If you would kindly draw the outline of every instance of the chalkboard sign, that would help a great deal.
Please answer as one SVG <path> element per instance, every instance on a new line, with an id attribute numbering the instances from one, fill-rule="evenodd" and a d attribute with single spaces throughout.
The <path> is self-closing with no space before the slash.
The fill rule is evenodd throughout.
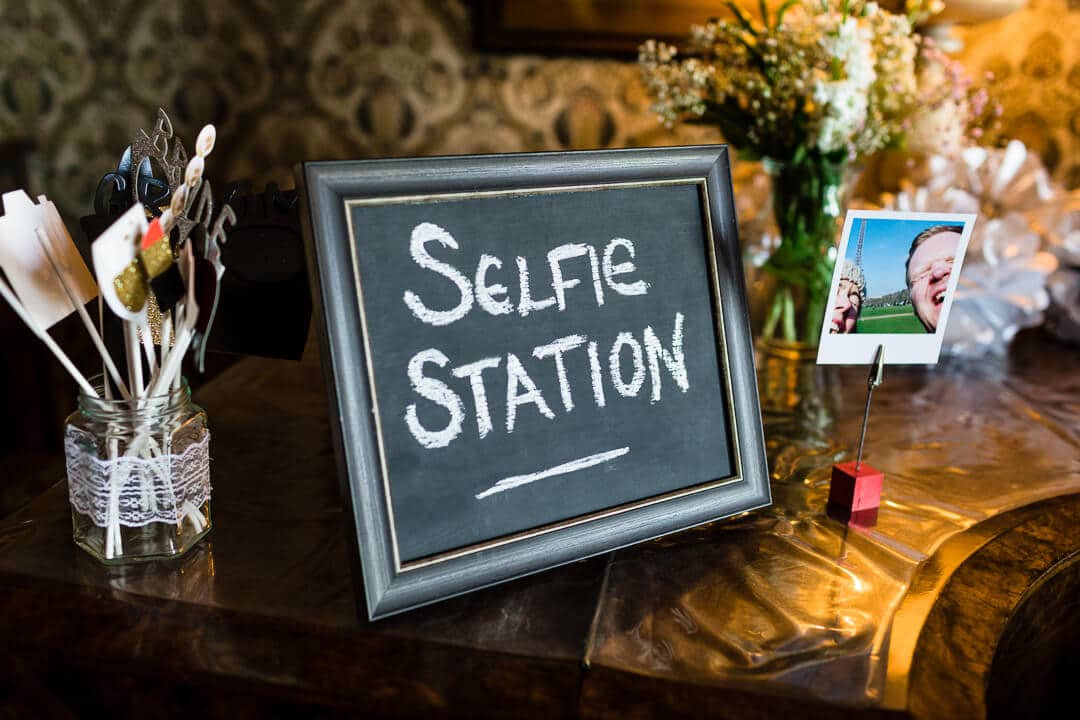
<path id="1" fill-rule="evenodd" d="M 726 147 L 706 147 L 320 163 L 299 167 L 313 295 L 322 319 L 323 361 L 331 394 L 338 455 L 351 506 L 369 613 L 372 619 L 769 503 L 769 495 Z"/>

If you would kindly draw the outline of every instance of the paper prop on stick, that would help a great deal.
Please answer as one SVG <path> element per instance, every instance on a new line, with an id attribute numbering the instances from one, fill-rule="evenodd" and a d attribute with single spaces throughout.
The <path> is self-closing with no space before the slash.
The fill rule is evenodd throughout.
<path id="1" fill-rule="evenodd" d="M 212 190 L 209 183 L 204 183 L 205 159 L 212 151 L 216 142 L 216 131 L 213 125 L 205 125 L 196 138 L 196 153 L 189 163 L 184 172 L 182 185 L 186 190 L 177 189 L 177 193 L 184 192 L 184 203 L 172 205 L 175 229 L 173 236 L 173 245 L 177 248 L 184 244 L 195 225 L 201 222 L 208 229 L 213 211 Z"/>
<path id="2" fill-rule="evenodd" d="M 172 240 L 177 212 L 182 210 L 187 198 L 187 185 L 182 185 L 173 195 L 171 206 L 163 212 L 159 220 L 159 229 L 162 235 L 150 248 L 142 251 L 143 264 L 149 278 L 150 287 L 162 312 L 166 312 L 185 297 L 186 288 L 177 263 L 174 261 L 175 245 Z M 148 245 L 145 237 L 142 245 Z"/>
<path id="3" fill-rule="evenodd" d="M 36 241 L 45 254 L 57 280 L 67 296 L 71 307 L 79 316 L 91 339 L 101 356 L 105 370 L 113 381 L 124 400 L 131 400 L 131 394 L 103 341 L 99 327 L 95 325 L 80 299 L 77 287 L 81 282 L 80 276 L 84 274 L 89 277 L 89 272 L 76 253 L 72 252 L 72 241 L 54 205 L 44 196 L 40 196 L 39 200 L 44 209 L 46 228 L 35 228 Z"/>
<path id="4" fill-rule="evenodd" d="M 158 214 L 162 205 L 167 202 L 176 188 L 170 186 L 167 180 L 155 177 L 150 157 L 143 157 L 136 169 L 132 165 L 132 147 L 127 146 L 116 169 L 105 174 L 99 182 L 94 199 L 95 212 L 99 214 L 116 213 L 122 212 L 135 203 L 141 203 L 153 214 Z"/>
<path id="5" fill-rule="evenodd" d="M 149 278 L 156 277 L 165 271 L 173 262 L 173 256 L 168 237 L 162 227 L 162 218 L 155 218 L 149 224 L 139 244 L 138 254 L 144 270 Z"/>
<path id="6" fill-rule="evenodd" d="M 200 309 L 196 325 L 196 333 L 194 344 L 197 368 L 203 372 L 208 338 L 212 328 L 217 309 L 220 291 L 220 282 L 225 269 L 221 259 L 221 244 L 226 241 L 225 224 L 235 225 L 236 216 L 231 207 L 225 204 L 221 210 L 209 234 L 205 234 L 203 227 L 199 227 L 199 236 L 205 235 L 205 243 L 192 243 L 198 257 L 195 268 L 196 297 Z"/>
<path id="7" fill-rule="evenodd" d="M 149 396 L 153 396 L 166 391 L 171 387 L 176 387 L 180 380 L 179 373 L 182 360 L 192 341 L 195 325 L 199 312 L 198 304 L 195 295 L 195 261 L 190 242 L 181 247 L 176 262 L 185 281 L 186 293 L 184 303 L 178 307 L 175 323 L 176 342 L 148 391 Z"/>
<path id="8" fill-rule="evenodd" d="M 184 250 L 191 249 L 194 254 L 193 276 L 195 293 L 199 307 L 193 344 L 198 370 L 203 372 L 207 339 L 211 330 L 218 301 L 220 279 L 225 269 L 221 261 L 221 245 L 225 240 L 225 226 L 236 222 L 235 213 L 226 204 L 215 218 L 212 188 L 204 179 L 205 159 L 213 149 L 216 141 L 216 131 L 212 125 L 205 125 L 196 139 L 195 154 L 185 169 L 182 186 L 176 190 L 175 201 L 166 212 L 167 225 L 175 225 L 175 231 L 171 233 L 175 247 Z"/>
<path id="9" fill-rule="evenodd" d="M 158 109 L 158 120 L 152 133 L 148 135 L 144 130 L 139 130 L 130 147 L 131 161 L 131 179 L 129 184 L 131 189 L 133 202 L 141 203 L 155 215 L 159 215 L 162 207 L 169 203 L 172 193 L 180 186 L 187 161 L 187 156 L 181 143 L 177 142 L 169 154 L 169 140 L 173 138 L 173 126 L 168 116 L 163 109 Z M 156 160 L 163 173 L 163 179 L 158 179 L 153 176 L 151 163 L 148 176 L 144 170 L 144 163 L 151 160 Z"/>
<path id="10" fill-rule="evenodd" d="M 131 205 L 121 208 L 114 204 L 107 204 L 99 212 L 81 217 L 78 222 L 82 232 L 74 237 L 76 246 L 85 263 L 89 266 L 93 265 L 91 245 L 93 241 L 109 228 Z"/>
<path id="11" fill-rule="evenodd" d="M 106 173 L 99 182 L 94 198 L 94 208 L 97 215 L 119 214 L 132 205 L 128 192 L 128 173 L 123 171 L 124 159 L 130 160 L 130 147 L 125 152 L 118 170 Z"/>
<path id="12" fill-rule="evenodd" d="M 143 207 L 136 203 L 92 243 L 93 264 L 102 296 L 112 312 L 121 319 L 141 325 L 145 323 L 146 304 L 149 288 L 136 256 L 137 243 L 145 234 L 148 226 Z"/>
<path id="13" fill-rule="evenodd" d="M 84 304 L 97 296 L 97 290 L 93 278 L 82 261 L 53 204 L 48 201 L 36 205 L 22 189 L 3 194 L 5 214 L 0 219 L 0 263 L 14 292 L 32 320 L 44 330 L 74 312 L 74 308 L 35 235 L 35 229 L 40 228 L 53 236 L 53 249 L 59 260 L 71 268 L 71 289 L 77 303 Z"/>
<path id="14" fill-rule="evenodd" d="M 86 394 L 95 398 L 97 392 L 47 332 L 47 328 L 76 309 L 85 317 L 82 304 L 97 295 L 93 281 L 77 253 L 52 203 L 42 196 L 40 205 L 35 205 L 22 190 L 4 195 L 6 214 L 0 220 L 0 265 L 11 282 L 18 287 L 21 298 L 0 276 L 0 296 L 37 337 L 41 340 Z"/>
<path id="15" fill-rule="evenodd" d="M 312 311 L 300 225 L 298 197 L 295 190 L 281 191 L 271 182 L 262 193 L 252 194 L 249 185 L 232 184 L 224 194 L 223 203 L 233 208 L 238 220 L 229 231 L 227 244 L 221 249 L 225 271 L 221 278 L 219 308 L 214 317 L 214 334 L 207 339 L 209 351 L 297 360 L 302 357 L 308 335 Z"/>

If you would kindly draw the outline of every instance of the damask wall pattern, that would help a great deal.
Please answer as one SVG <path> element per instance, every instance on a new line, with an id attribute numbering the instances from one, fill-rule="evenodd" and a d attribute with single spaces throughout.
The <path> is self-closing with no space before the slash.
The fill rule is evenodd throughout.
<path id="1" fill-rule="evenodd" d="M 218 125 L 219 144 L 208 166 L 212 177 L 293 185 L 291 166 L 301 160 L 620 147 L 720 141 L 718 133 L 707 127 L 662 128 L 650 113 L 634 62 L 478 53 L 472 47 L 468 8 L 462 0 L 189 0 L 179 4 L 127 0 L 0 0 L 0 140 L 25 139 L 35 146 L 31 176 L 34 192 L 48 192 L 70 217 L 87 212 L 98 178 L 113 166 L 136 129 L 152 127 L 157 106 L 168 109 L 179 135 L 188 142 L 204 121 Z M 1059 178 L 1080 185 L 1080 106 L 1076 98 L 1080 83 L 1080 0 L 1032 0 L 1030 8 L 1006 20 L 966 33 L 968 66 L 993 70 L 1006 110 L 1005 127 L 1040 150 Z"/>
<path id="2" fill-rule="evenodd" d="M 1080 0 L 1030 0 L 1028 7 L 1006 18 L 963 32 L 965 47 L 962 56 L 968 67 L 991 72 L 994 78 L 989 84 L 992 93 L 1004 106 L 1002 137 L 1019 139 L 1038 152 L 1054 175 L 1070 189 L 1080 187 Z"/>

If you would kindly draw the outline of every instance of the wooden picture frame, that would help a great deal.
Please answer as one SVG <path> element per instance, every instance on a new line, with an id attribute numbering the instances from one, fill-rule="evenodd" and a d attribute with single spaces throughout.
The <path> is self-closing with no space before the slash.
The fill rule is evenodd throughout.
<path id="1" fill-rule="evenodd" d="M 600 55 L 629 58 L 636 56 L 638 48 L 645 39 L 652 38 L 681 46 L 685 42 L 691 25 L 703 23 L 712 17 L 726 13 L 726 9 L 714 0 L 475 0 L 471 3 L 475 43 L 480 50 Z"/>
<path id="2" fill-rule="evenodd" d="M 351 531 L 363 581 L 367 613 L 373 619 L 766 505 L 770 495 L 727 147 L 715 146 L 309 163 L 297 167 L 310 277 L 320 335 L 339 472 L 350 507 Z M 578 474 L 570 492 L 549 489 L 540 497 L 562 505 L 552 518 L 531 527 L 529 515 L 549 512 L 508 492 L 499 498 L 498 530 L 477 529 L 490 517 L 473 502 L 493 491 L 473 493 L 491 480 L 471 477 L 472 460 L 413 470 L 426 457 L 405 431 L 403 403 L 390 400 L 406 383 L 404 358 L 415 349 L 444 342 L 449 329 L 428 327 L 405 313 L 401 285 L 385 258 L 400 255 L 409 269 L 410 228 L 415 243 L 420 213 L 444 213 L 477 230 L 522 212 L 548 212 L 523 225 L 489 228 L 488 241 L 513 242 L 522 254 L 538 249 L 530 231 L 541 237 L 562 223 L 600 235 L 617 215 L 637 213 L 637 224 L 653 224 L 655 236 L 678 235 L 691 251 L 675 255 L 666 245 L 655 248 L 665 260 L 650 267 L 667 284 L 650 290 L 622 312 L 613 300 L 601 308 L 601 281 L 594 258 L 595 303 L 585 279 L 574 291 L 590 313 L 618 313 L 624 321 L 658 310 L 675 291 L 689 307 L 685 316 L 705 331 L 680 340 L 668 356 L 693 369 L 695 392 L 678 392 L 668 375 L 665 399 L 658 403 L 659 360 L 650 365 L 654 397 L 589 404 L 583 391 L 576 413 L 607 413 L 586 432 L 559 432 L 565 420 L 536 420 L 539 435 L 511 435 L 513 420 L 487 438 L 458 421 L 481 450 L 464 458 L 532 455 L 532 466 L 558 465 L 572 446 L 614 432 L 637 433 L 645 448 L 655 435 L 679 450 L 646 450 L 624 463 L 588 471 L 607 475 Z M 414 516 L 416 488 L 427 484 L 461 504 L 460 516 L 443 535 L 429 528 L 456 512 L 449 502 Z M 506 334 L 482 325 L 458 351 Z M 561 305 L 540 316 L 557 329 L 572 316 Z M 627 493 L 654 493 L 605 506 L 605 495 Z M 611 373 L 625 346 L 612 346 Z M 522 326 L 514 312 L 501 328 Z M 453 532 L 464 533 L 475 541 L 448 540 Z M 640 247 L 638 261 L 644 274 L 647 248 Z M 494 322 L 477 310 L 477 317 L 461 322 Z M 670 196 L 684 202 L 689 212 L 664 200 Z M 722 477 L 707 477 L 713 467 L 728 469 Z M 700 464 L 684 448 L 701 449 Z M 682 316 L 676 312 L 675 333 L 681 333 Z M 617 273 L 636 266 L 626 263 L 614 266 Z M 682 260 L 701 274 L 679 269 Z M 632 476 L 630 492 L 618 483 Z M 605 273 L 612 270 L 611 256 L 605 256 Z M 611 211 L 620 202 L 627 213 Z M 429 330 L 443 340 L 424 338 Z M 571 472 L 559 465 L 553 474 Z"/>

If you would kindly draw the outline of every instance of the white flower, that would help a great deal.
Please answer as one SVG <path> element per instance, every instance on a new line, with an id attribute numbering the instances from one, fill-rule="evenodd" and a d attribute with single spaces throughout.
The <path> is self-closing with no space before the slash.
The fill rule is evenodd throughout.
<path id="1" fill-rule="evenodd" d="M 817 138 L 817 147 L 827 153 L 844 148 L 865 123 L 868 104 L 867 95 L 848 81 L 835 81 L 833 82 L 819 82 L 814 88 L 814 101 L 825 108 Z"/>
<path id="2" fill-rule="evenodd" d="M 876 81 L 875 61 L 872 29 L 866 25 L 858 23 L 854 17 L 849 17 L 836 28 L 835 32 L 824 34 L 819 41 L 830 57 L 834 58 L 842 69 L 846 78 L 856 88 L 864 92 Z"/>
<path id="3" fill-rule="evenodd" d="M 854 17 L 849 17 L 830 32 L 824 33 L 818 42 L 835 61 L 834 66 L 843 69 L 842 78 L 818 77 L 814 86 L 814 101 L 824 109 L 817 138 L 817 147 L 827 153 L 847 147 L 866 124 L 870 88 L 877 79 L 871 29 L 858 23 Z"/>

